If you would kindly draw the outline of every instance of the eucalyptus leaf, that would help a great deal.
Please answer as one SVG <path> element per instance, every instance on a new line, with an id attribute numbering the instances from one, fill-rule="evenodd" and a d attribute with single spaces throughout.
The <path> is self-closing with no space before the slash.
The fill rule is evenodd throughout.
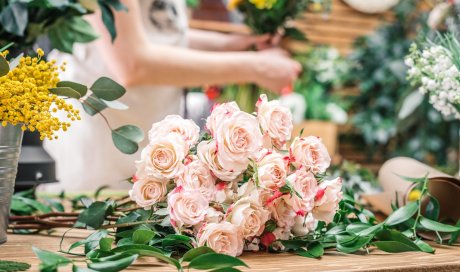
<path id="1" fill-rule="evenodd" d="M 99 98 L 108 101 L 112 101 L 117 99 L 121 97 L 126 93 L 126 89 L 118 83 L 107 77 L 102 77 L 98 79 L 97 79 L 90 88 L 91 91 Z"/>
<path id="2" fill-rule="evenodd" d="M 24 36 L 24 32 L 27 26 L 28 22 L 28 14 L 27 3 L 19 1 L 11 1 L 1 10 L 0 15 L 0 23 L 3 29 L 8 32 L 18 36 L 22 37 Z"/>
<path id="3" fill-rule="evenodd" d="M 91 95 L 84 100 L 83 99 L 82 105 L 86 113 L 87 113 L 91 116 L 93 116 L 98 113 L 107 108 L 108 107 L 103 101 L 93 94 L 91 94 Z"/>
<path id="4" fill-rule="evenodd" d="M 213 253 L 208 253 L 199 256 L 195 258 L 189 263 L 188 268 L 201 269 L 199 270 L 219 269 L 233 267 L 241 266 L 248 267 L 243 261 L 235 257 L 223 254 Z"/>
<path id="5" fill-rule="evenodd" d="M 104 103 L 105 104 L 110 108 L 118 110 L 125 110 L 129 109 L 129 106 L 117 100 L 111 101 L 109 101 L 101 99 Z"/>
<path id="6" fill-rule="evenodd" d="M 139 148 L 139 143 L 144 139 L 144 135 L 143 131 L 139 128 L 135 126 L 131 125 L 126 125 L 113 130 L 112 131 L 112 139 L 116 147 L 122 152 L 126 154 L 134 154 Z"/>
<path id="7" fill-rule="evenodd" d="M 0 56 L 0 77 L 7 75 L 9 73 L 10 69 L 9 65 L 6 59 L 2 56 Z"/>
<path id="8" fill-rule="evenodd" d="M 84 97 L 87 93 L 88 88 L 84 85 L 79 83 L 68 81 L 61 81 L 57 83 L 57 87 L 68 87 L 79 93 L 80 97 Z"/>
<path id="9" fill-rule="evenodd" d="M 437 222 L 424 217 L 423 216 L 420 220 L 420 224 L 424 229 L 440 232 L 456 232 L 460 230 L 460 227 L 449 225 Z"/>
<path id="10" fill-rule="evenodd" d="M 411 202 L 406 205 L 402 207 L 401 207 L 395 211 L 386 219 L 385 224 L 385 225 L 389 226 L 393 226 L 404 222 L 411 218 L 417 211 L 418 209 L 418 203 L 416 202 Z"/>
<path id="11" fill-rule="evenodd" d="M 56 95 L 61 96 L 78 99 L 82 98 L 81 97 L 80 93 L 73 89 L 74 88 L 66 87 L 54 87 L 56 88 L 51 88 L 49 89 L 50 93 L 52 93 Z"/>

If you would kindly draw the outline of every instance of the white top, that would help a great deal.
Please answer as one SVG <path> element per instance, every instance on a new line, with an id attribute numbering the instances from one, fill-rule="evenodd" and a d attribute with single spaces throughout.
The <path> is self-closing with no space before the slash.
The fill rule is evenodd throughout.
<path id="1" fill-rule="evenodd" d="M 67 132 L 59 132 L 59 140 L 45 141 L 45 148 L 56 161 L 57 175 L 60 182 L 55 184 L 45 185 L 41 188 L 47 191 L 73 191 L 94 190 L 103 185 L 108 185 L 112 188 L 129 188 L 128 183 L 123 181 L 133 175 L 135 170 L 134 161 L 140 158 L 140 151 L 133 155 L 126 155 L 117 150 L 113 144 L 110 131 L 101 116 L 88 116 L 79 104 L 74 102 L 80 108 L 82 120 L 74 122 Z M 128 124 L 139 126 L 146 134 L 151 127 L 152 123 L 157 122 L 169 114 L 180 114 L 181 108 L 182 90 L 175 87 L 141 86 L 134 88 L 130 88 L 120 100 L 131 108 L 127 110 L 118 110 L 106 109 L 103 113 L 107 117 L 113 128 Z M 186 6 L 183 0 L 139 0 L 142 21 L 146 32 L 152 43 L 182 46 L 186 46 L 186 33 L 188 26 L 186 12 Z M 108 71 L 94 43 L 75 45 L 73 55 L 58 53 L 52 57 L 62 61 L 68 61 L 67 71 L 61 78 L 90 85 L 99 77 L 104 76 L 117 80 Z M 140 144 L 140 150 L 147 144 L 146 140 Z"/>

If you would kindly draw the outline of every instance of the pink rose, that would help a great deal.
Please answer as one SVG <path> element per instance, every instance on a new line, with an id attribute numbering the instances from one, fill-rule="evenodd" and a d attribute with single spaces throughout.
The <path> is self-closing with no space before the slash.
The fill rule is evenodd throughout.
<path id="1" fill-rule="evenodd" d="M 223 120 L 229 117 L 235 112 L 240 111 L 240 110 L 236 102 L 228 102 L 230 103 L 216 104 L 215 104 L 211 112 L 211 115 L 207 118 L 206 127 L 211 133 L 212 136 L 214 137 L 218 127 L 222 124 Z"/>
<path id="2" fill-rule="evenodd" d="M 217 190 L 216 192 L 215 201 L 218 203 L 222 203 L 231 204 L 235 201 L 237 194 L 235 194 L 235 187 L 237 187 L 237 182 L 229 182 L 231 183 L 223 182 L 219 182 L 216 186 Z"/>
<path id="3" fill-rule="evenodd" d="M 136 169 L 137 167 L 136 177 L 141 178 L 147 177 L 160 180 L 171 179 L 180 174 L 183 170 L 183 161 L 186 155 L 186 145 L 179 134 L 170 134 L 169 136 L 154 139 L 149 145 L 142 150 L 141 156 L 141 160 L 136 161 Z"/>
<path id="4" fill-rule="evenodd" d="M 266 223 L 270 217 L 270 212 L 262 207 L 259 202 L 254 201 L 249 198 L 244 198 L 237 201 L 227 212 L 227 216 L 226 220 L 235 225 L 239 228 L 242 234 L 245 239 L 252 237 L 261 235 L 264 230 Z"/>
<path id="5" fill-rule="evenodd" d="M 289 229 L 294 225 L 294 219 L 296 215 L 295 211 L 294 210 L 286 201 L 284 197 L 280 197 L 273 201 L 268 207 L 271 212 L 272 216 L 272 219 L 274 219 L 280 228 Z"/>
<path id="6" fill-rule="evenodd" d="M 167 189 L 166 184 L 168 183 L 162 180 L 146 179 L 141 179 L 136 181 L 133 185 L 132 189 L 129 192 L 130 199 L 136 202 L 136 204 L 143 208 L 151 206 L 156 203 L 160 202 L 164 200 L 167 193 Z"/>
<path id="7" fill-rule="evenodd" d="M 233 168 L 227 169 L 222 166 L 220 161 L 217 155 L 217 147 L 215 141 L 211 141 L 204 141 L 199 143 L 197 149 L 197 155 L 200 160 L 208 167 L 215 176 L 221 180 L 226 181 L 233 181 L 246 169 L 245 165 L 238 164 L 234 163 Z"/>
<path id="8" fill-rule="evenodd" d="M 264 135 L 268 135 L 271 139 L 274 146 L 278 149 L 283 149 L 287 141 L 290 140 L 293 128 L 292 115 L 290 111 L 287 107 L 282 106 L 278 100 L 274 100 L 269 102 L 266 95 L 262 94 L 259 99 L 256 105 L 257 107 L 257 116 L 261 127 L 264 133 Z"/>
<path id="9" fill-rule="evenodd" d="M 292 233 L 296 236 L 304 236 L 313 231 L 316 229 L 318 222 L 312 215 L 311 213 L 306 216 L 296 216 L 295 219 L 295 223 L 292 229 Z"/>
<path id="10" fill-rule="evenodd" d="M 209 201 L 213 201 L 215 197 L 216 192 L 215 179 L 206 165 L 196 157 L 191 157 L 192 161 L 185 165 L 183 169 L 183 173 L 177 177 L 176 182 L 177 186 L 182 186 L 186 190 L 197 190 Z"/>
<path id="11" fill-rule="evenodd" d="M 204 226 L 198 235 L 198 246 L 207 246 L 214 250 L 217 253 L 229 255 L 235 257 L 241 255 L 243 250 L 243 238 L 237 226 L 225 221 L 220 223 L 211 223 Z"/>
<path id="12" fill-rule="evenodd" d="M 214 136 L 217 144 L 217 154 L 219 161 L 223 168 L 228 170 L 246 168 L 249 163 L 249 159 L 254 157 L 257 151 L 262 147 L 263 139 L 257 120 L 254 116 L 242 111 L 237 111 L 227 118 L 224 119 L 215 132 Z"/>
<path id="13" fill-rule="evenodd" d="M 307 170 L 311 171 L 315 174 L 320 173 L 324 173 L 330 165 L 331 159 L 329 154 L 325 146 L 322 142 L 321 138 L 312 136 L 307 137 L 296 137 L 292 143 L 290 149 L 291 163 L 297 168 L 306 167 Z"/>
<path id="14" fill-rule="evenodd" d="M 333 180 L 327 180 L 322 182 L 319 186 L 317 193 L 315 197 L 315 205 L 312 211 L 314 218 L 321 221 L 328 223 L 332 222 L 335 215 L 339 207 L 339 203 L 342 199 L 343 195 L 341 191 L 342 187 L 342 181 L 340 177 Z"/>
<path id="15" fill-rule="evenodd" d="M 173 133 L 180 135 L 186 144 L 187 145 L 187 149 L 196 144 L 198 140 L 199 136 L 200 128 L 191 120 L 184 120 L 181 116 L 177 115 L 168 115 L 161 121 L 153 124 L 151 129 L 148 134 L 150 142 L 154 141 L 158 138 L 161 138 Z"/>
<path id="16" fill-rule="evenodd" d="M 263 187 L 271 189 L 276 189 L 280 188 L 286 184 L 287 168 L 287 164 L 282 155 L 278 153 L 265 150 L 265 151 L 261 153 L 265 154 L 257 162 L 257 172 L 259 184 Z"/>
<path id="17" fill-rule="evenodd" d="M 305 171 L 305 169 L 300 169 L 293 174 L 288 177 L 288 182 L 297 193 L 298 194 L 294 194 L 285 196 L 286 200 L 293 208 L 298 215 L 305 215 L 311 211 L 314 205 L 314 199 L 316 195 L 317 191 L 317 181 L 314 175 L 310 172 Z"/>
<path id="18" fill-rule="evenodd" d="M 204 221 L 209 203 L 203 195 L 197 191 L 187 191 L 180 187 L 178 187 L 168 195 L 168 209 L 170 217 L 176 227 L 181 228 L 184 226 L 193 226 L 198 224 Z"/>

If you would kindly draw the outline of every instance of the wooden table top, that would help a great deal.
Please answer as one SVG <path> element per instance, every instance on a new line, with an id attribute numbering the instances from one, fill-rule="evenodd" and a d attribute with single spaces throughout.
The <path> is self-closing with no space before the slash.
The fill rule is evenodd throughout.
<path id="1" fill-rule="evenodd" d="M 448 247 L 435 244 L 436 253 L 432 254 L 413 252 L 394 254 L 389 254 L 376 250 L 372 250 L 370 255 L 365 253 L 350 255 L 329 251 L 319 260 L 307 258 L 289 254 L 245 253 L 241 258 L 251 267 L 245 271 L 293 271 L 297 272 L 304 271 L 407 271 L 434 271 L 438 272 L 449 271 L 460 271 L 460 245 Z M 26 262 L 32 265 L 31 271 L 38 271 L 39 260 L 35 256 L 31 250 L 32 246 L 51 251 L 58 251 L 59 243 L 64 229 L 58 229 L 55 233 L 48 235 L 25 235 L 9 234 L 7 243 L 0 246 L 0 260 L 8 260 Z M 165 265 L 152 258 L 142 258 L 126 271 L 176 271 L 170 266 Z M 84 238 L 90 233 L 83 230 L 74 230 L 68 233 L 64 242 L 64 249 L 74 242 Z M 69 265 L 67 272 L 71 270 Z"/>

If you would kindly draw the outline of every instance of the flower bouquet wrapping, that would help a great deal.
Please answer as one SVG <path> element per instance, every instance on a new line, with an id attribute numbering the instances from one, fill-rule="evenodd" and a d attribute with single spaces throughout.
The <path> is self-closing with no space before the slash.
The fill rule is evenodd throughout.
<path id="1" fill-rule="evenodd" d="M 325 180 L 324 173 L 332 161 L 320 138 L 313 136 L 305 137 L 297 136 L 288 147 L 293 126 L 291 112 L 276 101 L 268 101 L 264 94 L 257 102 L 257 114 L 242 112 L 234 102 L 219 104 L 214 107 L 206 123 L 207 131 L 200 136 L 199 128 L 193 122 L 174 115 L 154 124 L 149 133 L 149 145 L 142 150 L 141 159 L 136 162 L 137 169 L 130 192 L 130 198 L 140 206 L 164 217 L 163 224 L 172 226 L 176 233 L 194 237 L 197 246 L 206 246 L 218 253 L 234 256 L 242 255 L 243 250 L 256 251 L 260 249 L 284 249 L 280 241 L 306 235 L 315 229 L 319 221 L 331 223 L 339 207 L 339 202 L 342 198 L 341 179 Z"/>

